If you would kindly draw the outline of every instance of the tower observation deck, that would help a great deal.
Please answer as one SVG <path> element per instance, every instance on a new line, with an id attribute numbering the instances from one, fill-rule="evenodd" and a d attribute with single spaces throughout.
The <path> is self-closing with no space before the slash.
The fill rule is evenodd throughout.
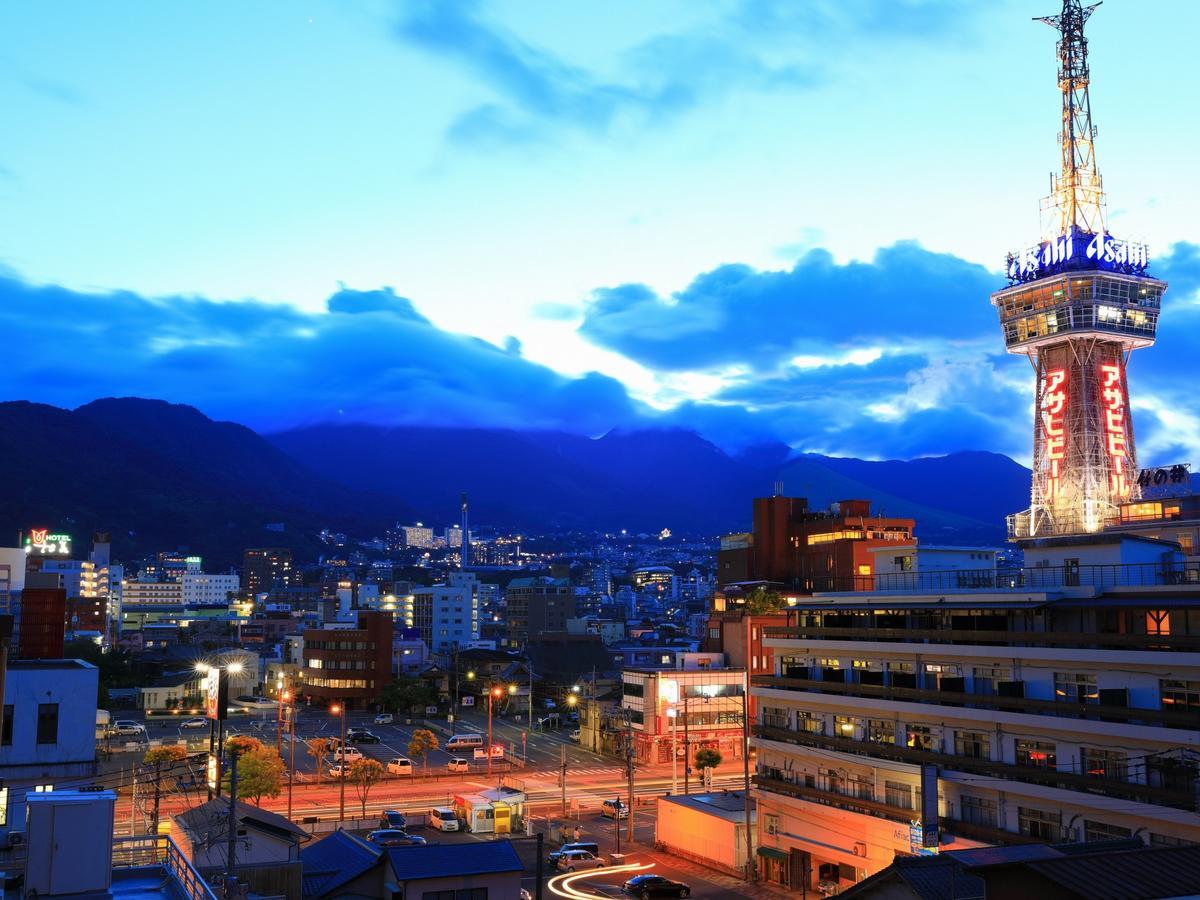
<path id="1" fill-rule="evenodd" d="M 1043 232 L 1040 244 L 1007 257 L 1008 286 L 992 294 L 1009 353 L 1027 355 L 1036 373 L 1031 508 L 1007 518 L 1010 540 L 1092 533 L 1101 529 L 1116 516 L 1117 505 L 1138 496 L 1136 456 L 1126 374 L 1129 353 L 1154 343 L 1164 282 L 1147 275 L 1149 256 L 1146 245 L 1114 238 L 1106 230 L 1103 187 L 1096 163 L 1088 86 L 1090 77 L 1084 25 L 1100 3 L 1085 6 L 1078 0 L 1063 0 L 1061 14 L 1039 19 L 1059 31 L 1057 48 L 1062 106 L 1061 168 L 1043 205 Z"/>

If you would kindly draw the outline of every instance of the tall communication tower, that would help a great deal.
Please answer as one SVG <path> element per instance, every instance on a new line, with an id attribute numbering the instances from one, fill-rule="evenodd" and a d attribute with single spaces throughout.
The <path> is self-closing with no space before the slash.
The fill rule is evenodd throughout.
<path id="1" fill-rule="evenodd" d="M 1150 255 L 1145 245 L 1113 238 L 1106 230 L 1102 182 L 1097 168 L 1088 88 L 1090 79 L 1084 25 L 1100 3 L 1085 6 L 1078 0 L 1064 0 L 1060 15 L 1038 18 L 1060 32 L 1057 48 L 1062 106 L 1061 169 L 1044 204 L 1042 243 L 1007 257 L 1008 287 L 992 294 L 1009 352 L 1028 356 L 1036 373 L 1031 508 L 1008 518 L 1009 537 L 1013 540 L 1097 532 L 1115 517 L 1118 504 L 1137 497 L 1135 443 L 1129 407 L 1126 368 L 1130 351 L 1153 345 L 1165 283 L 1146 274 Z"/>

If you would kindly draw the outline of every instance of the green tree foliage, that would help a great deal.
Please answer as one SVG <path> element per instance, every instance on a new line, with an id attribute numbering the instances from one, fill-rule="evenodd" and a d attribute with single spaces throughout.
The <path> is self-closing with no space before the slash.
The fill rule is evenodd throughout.
<path id="1" fill-rule="evenodd" d="M 317 782 L 320 783 L 321 777 L 326 765 L 326 761 L 330 753 L 327 739 L 322 737 L 314 737 L 309 739 L 305 742 L 308 755 L 314 759 L 316 763 L 317 777 Z"/>
<path id="2" fill-rule="evenodd" d="M 366 818 L 365 809 L 370 791 L 378 783 L 385 778 L 385 770 L 383 765 L 376 760 L 369 758 L 364 758 L 351 762 L 348 773 L 348 777 L 355 787 L 361 806 L 361 817 Z"/>
<path id="3" fill-rule="evenodd" d="M 437 690 L 424 681 L 414 678 L 397 678 L 384 687 L 378 698 L 385 708 L 397 713 L 410 712 L 416 708 L 422 709 L 437 702 Z"/>
<path id="4" fill-rule="evenodd" d="M 273 748 L 268 748 L 261 746 L 257 749 L 238 755 L 238 798 L 249 798 L 258 806 L 263 797 L 275 797 L 280 794 L 283 786 L 284 761 Z"/>
<path id="5" fill-rule="evenodd" d="M 751 590 L 745 597 L 745 611 L 750 614 L 757 615 L 767 614 L 779 611 L 786 607 L 786 601 L 781 593 L 760 586 Z"/>
<path id="6" fill-rule="evenodd" d="M 701 748 L 695 752 L 694 757 L 695 767 L 698 769 L 710 769 L 719 766 L 723 758 L 721 753 L 717 750 L 709 748 Z"/>
<path id="7" fill-rule="evenodd" d="M 431 731 L 427 729 L 415 729 L 408 745 L 408 752 L 411 757 L 421 756 L 424 768 L 428 768 L 427 759 L 428 753 L 439 748 L 439 742 L 437 736 Z"/>

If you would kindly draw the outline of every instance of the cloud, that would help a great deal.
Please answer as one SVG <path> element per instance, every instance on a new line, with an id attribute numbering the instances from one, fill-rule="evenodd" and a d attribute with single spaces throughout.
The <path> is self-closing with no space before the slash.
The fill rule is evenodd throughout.
<path id="1" fill-rule="evenodd" d="M 249 301 L 222 303 L 195 297 L 146 298 L 132 293 L 91 294 L 52 286 L 34 286 L 9 276 L 0 276 L 0 327 L 7 336 L 4 366 L 0 367 L 0 395 L 5 399 L 30 399 L 68 407 L 107 395 L 135 395 L 193 404 L 209 415 L 236 420 L 265 431 L 338 418 L 355 421 L 566 429 L 591 434 L 638 420 L 639 410 L 620 383 L 597 373 L 572 379 L 521 358 L 519 344 L 510 340 L 503 350 L 479 339 L 443 332 L 418 313 L 409 301 L 386 289 L 362 292 L 343 288 L 329 299 L 326 313 L 309 314 L 286 305 Z"/>
<path id="2" fill-rule="evenodd" d="M 838 265 L 824 249 L 805 254 L 790 271 L 760 271 L 744 265 L 726 265 L 697 277 L 686 289 L 664 298 L 643 285 L 629 284 L 594 292 L 578 331 L 590 341 L 657 369 L 693 369 L 744 363 L 756 370 L 772 369 L 798 354 L 828 354 L 829 349 L 959 340 L 995 334 L 997 325 L 987 295 L 999 286 L 997 275 L 951 255 L 933 253 L 907 241 L 880 250 L 872 261 Z"/>

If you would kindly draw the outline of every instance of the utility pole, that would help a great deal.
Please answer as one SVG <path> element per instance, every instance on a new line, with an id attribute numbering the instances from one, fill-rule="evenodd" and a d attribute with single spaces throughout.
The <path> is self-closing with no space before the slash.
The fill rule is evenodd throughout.
<path id="1" fill-rule="evenodd" d="M 161 787 L 161 762 L 156 760 L 155 765 L 154 790 L 152 820 L 152 829 L 157 842 L 158 832 L 160 809 Z"/>
<path id="2" fill-rule="evenodd" d="M 293 787 L 295 771 L 295 745 L 296 741 L 295 726 L 295 706 L 293 701 L 288 710 L 289 714 L 290 750 L 290 759 L 288 769 L 288 785 L 287 816 L 290 821 L 292 815 L 293 791 Z"/>
<path id="3" fill-rule="evenodd" d="M 229 797 L 227 854 L 227 877 L 231 883 L 235 876 L 235 861 L 237 830 L 237 816 L 236 812 L 237 794 L 237 769 L 238 755 L 235 747 L 230 747 L 231 783 Z"/>
<path id="4" fill-rule="evenodd" d="M 137 789 L 138 785 L 137 778 L 137 768 L 135 763 L 131 768 L 132 770 L 132 794 L 130 806 L 129 831 L 130 837 L 136 835 L 135 826 L 135 812 L 137 801 Z"/>
<path id="5" fill-rule="evenodd" d="M 690 749 L 689 728 L 688 705 L 688 697 L 685 691 L 684 696 L 684 738 L 685 760 L 685 788 L 684 792 L 685 796 L 690 794 L 690 774 L 691 768 Z"/>
<path id="6" fill-rule="evenodd" d="M 531 732 L 533 728 L 533 708 L 534 704 L 533 693 L 533 675 L 531 659 L 529 653 L 527 643 L 526 651 L 529 688 L 528 691 L 528 727 Z"/>
<path id="7" fill-rule="evenodd" d="M 631 712 L 627 710 L 627 747 L 626 751 L 627 759 L 628 801 L 627 832 L 627 840 L 631 845 L 633 841 L 633 832 L 634 816 L 633 812 L 634 796 L 634 750 Z M 619 833 L 619 817 L 617 823 L 617 829 Z"/>
<path id="8" fill-rule="evenodd" d="M 544 875 L 543 869 L 544 861 L 544 833 L 539 831 L 536 836 L 536 844 L 537 852 L 536 856 L 535 883 L 535 900 L 543 900 L 542 884 Z"/>
<path id="9" fill-rule="evenodd" d="M 564 819 L 567 814 L 566 789 L 567 779 L 567 761 L 566 746 L 563 744 L 560 748 L 561 759 L 560 764 L 560 781 L 561 793 L 562 815 Z"/>

